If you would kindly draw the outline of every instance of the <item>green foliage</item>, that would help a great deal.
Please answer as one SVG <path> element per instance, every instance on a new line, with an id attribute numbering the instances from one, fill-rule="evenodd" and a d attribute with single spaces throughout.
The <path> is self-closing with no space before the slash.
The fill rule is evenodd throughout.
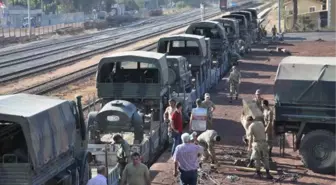
<path id="1" fill-rule="evenodd" d="M 180 1 L 176 2 L 176 8 L 180 9 L 183 8 L 187 7 L 186 3 L 183 1 Z"/>

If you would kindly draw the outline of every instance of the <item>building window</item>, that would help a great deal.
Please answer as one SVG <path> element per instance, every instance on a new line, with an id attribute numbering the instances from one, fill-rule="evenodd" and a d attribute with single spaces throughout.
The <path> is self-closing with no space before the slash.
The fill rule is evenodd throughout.
<path id="1" fill-rule="evenodd" d="M 309 12 L 315 12 L 315 8 L 316 10 L 315 6 L 313 6 L 309 8 Z"/>
<path id="2" fill-rule="evenodd" d="M 324 10 L 326 10 L 326 4 L 322 4 L 324 5 L 321 5 L 321 9 Z"/>

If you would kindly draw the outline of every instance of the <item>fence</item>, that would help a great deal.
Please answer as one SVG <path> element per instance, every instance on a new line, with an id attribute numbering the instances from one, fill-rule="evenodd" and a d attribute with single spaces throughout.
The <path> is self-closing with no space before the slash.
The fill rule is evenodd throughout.
<path id="1" fill-rule="evenodd" d="M 83 22 L 78 22 L 80 23 L 64 23 L 47 26 L 43 26 L 35 28 L 33 27 L 31 27 L 30 31 L 29 30 L 29 28 L 0 28 L 0 39 L 3 38 L 17 38 L 29 36 L 29 33 L 30 32 L 30 36 L 40 36 L 48 34 L 55 33 L 57 29 L 72 27 L 83 27 Z"/>

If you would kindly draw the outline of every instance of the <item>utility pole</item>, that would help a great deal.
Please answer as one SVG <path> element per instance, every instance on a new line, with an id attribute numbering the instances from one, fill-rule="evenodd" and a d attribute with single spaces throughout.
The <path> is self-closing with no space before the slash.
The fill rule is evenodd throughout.
<path id="1" fill-rule="evenodd" d="M 31 27 L 30 12 L 30 0 L 27 0 L 28 12 L 28 27 L 29 31 L 28 29 L 29 35 L 29 39 L 31 36 Z"/>
<path id="2" fill-rule="evenodd" d="M 281 0 L 278 0 L 278 32 L 281 33 Z"/>

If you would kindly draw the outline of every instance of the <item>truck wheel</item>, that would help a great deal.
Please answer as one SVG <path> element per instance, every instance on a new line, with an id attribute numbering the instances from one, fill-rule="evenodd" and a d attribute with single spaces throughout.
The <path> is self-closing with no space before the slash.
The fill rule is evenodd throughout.
<path id="1" fill-rule="evenodd" d="M 302 157 L 302 160 L 306 167 L 312 170 L 313 172 L 325 174 L 335 173 L 335 165 L 336 161 L 335 148 L 335 134 L 329 131 L 325 130 L 317 130 L 310 132 L 304 136 L 301 142 L 299 151 Z"/>

